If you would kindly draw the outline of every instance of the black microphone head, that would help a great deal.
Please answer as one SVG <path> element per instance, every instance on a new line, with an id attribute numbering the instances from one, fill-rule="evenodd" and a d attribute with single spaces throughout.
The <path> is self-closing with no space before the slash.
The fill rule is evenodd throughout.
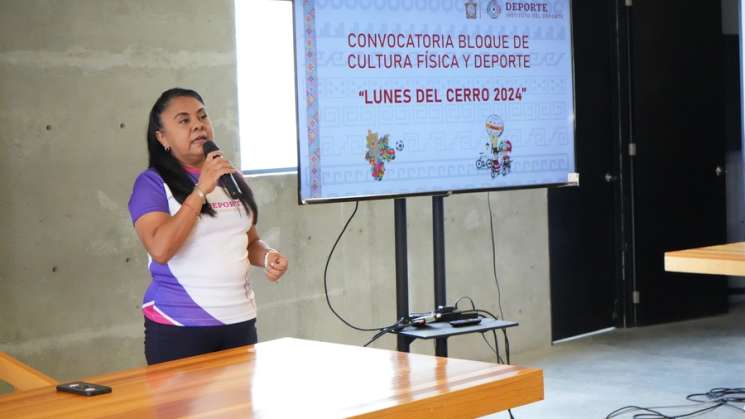
<path id="1" fill-rule="evenodd" d="M 205 156 L 211 152 L 219 150 L 219 148 L 213 141 L 209 140 L 203 144 L 203 151 L 205 155 Z"/>

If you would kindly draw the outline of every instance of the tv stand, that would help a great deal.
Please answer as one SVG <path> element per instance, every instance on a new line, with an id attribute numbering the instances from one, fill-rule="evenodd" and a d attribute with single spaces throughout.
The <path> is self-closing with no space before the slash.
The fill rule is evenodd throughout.
<path id="1" fill-rule="evenodd" d="M 491 330 L 517 326 L 518 322 L 490 319 L 482 319 L 481 324 L 463 327 L 454 327 L 444 322 L 431 323 L 423 327 L 417 327 L 409 326 L 397 332 L 397 350 L 403 352 L 409 352 L 411 342 L 416 339 L 435 339 L 435 355 L 447 358 L 447 338 L 451 336 L 469 333 L 481 333 Z M 396 198 L 394 202 L 395 248 L 397 320 L 410 314 L 409 306 L 406 219 L 406 198 Z M 435 307 L 447 305 L 446 296 L 444 225 L 444 195 L 433 195 L 432 200 L 433 229 L 434 281 L 434 303 Z"/>

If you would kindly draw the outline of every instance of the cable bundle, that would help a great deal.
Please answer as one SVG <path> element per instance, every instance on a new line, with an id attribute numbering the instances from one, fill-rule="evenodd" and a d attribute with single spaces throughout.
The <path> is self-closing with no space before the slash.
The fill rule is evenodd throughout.
<path id="1" fill-rule="evenodd" d="M 675 419 L 691 417 L 715 410 L 723 406 L 735 409 L 741 413 L 745 413 L 742 406 L 739 406 L 734 403 L 745 403 L 745 388 L 714 388 L 705 393 L 698 393 L 687 395 L 685 399 L 698 403 L 693 405 L 679 406 L 643 407 L 633 405 L 625 406 L 614 411 L 607 415 L 605 419 L 611 419 L 618 416 L 638 411 L 644 412 L 633 414 L 633 419 Z M 702 404 L 709 404 L 709 406 L 685 413 L 676 415 L 663 413 L 658 409 L 667 409 L 698 406 Z"/>

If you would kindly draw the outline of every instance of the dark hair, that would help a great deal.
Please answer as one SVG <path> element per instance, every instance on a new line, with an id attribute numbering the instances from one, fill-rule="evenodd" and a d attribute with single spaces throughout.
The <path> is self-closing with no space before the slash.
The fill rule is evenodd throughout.
<path id="1" fill-rule="evenodd" d="M 166 151 L 156 137 L 156 132 L 162 128 L 161 115 L 172 99 L 178 97 L 191 97 L 204 104 L 202 97 L 194 90 L 179 88 L 173 88 L 163 92 L 153 106 L 150 112 L 147 133 L 147 140 L 149 159 L 149 167 L 156 170 L 170 189 L 175 199 L 181 204 L 194 191 L 195 183 L 186 172 L 179 161 L 168 151 Z M 242 176 L 233 176 L 243 192 L 239 199 L 242 203 L 246 211 L 252 213 L 254 225 L 258 220 L 258 210 L 251 189 L 246 183 Z M 200 212 L 214 217 L 216 213 L 207 201 L 202 207 Z"/>

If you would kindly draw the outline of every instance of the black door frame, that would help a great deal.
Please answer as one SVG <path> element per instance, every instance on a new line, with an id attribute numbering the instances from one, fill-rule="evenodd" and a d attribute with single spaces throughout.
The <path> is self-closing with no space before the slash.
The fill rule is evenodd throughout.
<path id="1" fill-rule="evenodd" d="M 613 0 L 615 4 L 616 27 L 615 28 L 617 125 L 616 130 L 617 137 L 616 146 L 618 180 L 615 191 L 616 211 L 616 235 L 617 257 L 616 288 L 617 301 L 616 310 L 618 327 L 635 327 L 638 323 L 634 296 L 637 283 L 635 261 L 636 240 L 634 232 L 635 219 L 634 186 L 635 175 L 633 158 L 636 145 L 633 138 L 633 104 L 632 63 L 632 45 L 630 33 L 631 17 L 631 6 L 626 5 L 626 0 Z"/>

